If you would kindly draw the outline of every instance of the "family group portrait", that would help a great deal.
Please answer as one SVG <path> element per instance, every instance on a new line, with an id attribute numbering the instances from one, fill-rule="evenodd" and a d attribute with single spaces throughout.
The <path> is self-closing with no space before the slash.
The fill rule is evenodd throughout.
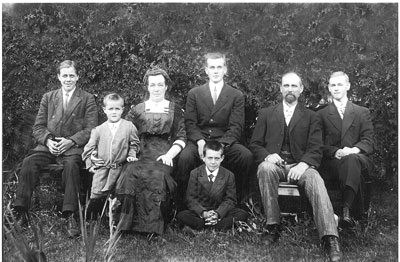
<path id="1" fill-rule="evenodd" d="M 187 2 L 49 3 L 2 3 L 2 261 L 48 262 L 189 261 L 398 261 L 398 2 L 372 3 Z"/>

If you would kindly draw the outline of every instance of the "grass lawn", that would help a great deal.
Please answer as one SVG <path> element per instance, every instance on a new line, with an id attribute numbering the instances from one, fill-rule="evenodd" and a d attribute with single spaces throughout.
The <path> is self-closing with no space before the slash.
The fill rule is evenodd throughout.
<path id="1" fill-rule="evenodd" d="M 254 232 L 231 230 L 227 232 L 216 232 L 209 230 L 201 231 L 194 237 L 182 233 L 173 223 L 162 238 L 154 238 L 149 241 L 147 235 L 135 234 L 124 234 L 117 243 L 115 255 L 111 261 L 328 261 L 320 249 L 317 231 L 313 221 L 305 214 L 299 217 L 297 224 L 293 219 L 284 219 L 282 236 L 279 242 L 272 246 L 267 248 L 259 243 L 259 235 Z M 373 192 L 370 214 L 368 218 L 359 222 L 353 230 L 340 231 L 340 239 L 341 249 L 344 255 L 343 261 L 398 261 L 398 205 L 397 188 L 392 190 L 378 187 Z M 85 262 L 85 250 L 82 239 L 69 239 L 66 235 L 65 223 L 58 212 L 51 208 L 55 202 L 55 198 L 50 186 L 50 189 L 41 190 L 41 210 L 34 210 L 32 219 L 35 225 L 42 224 L 44 235 L 40 238 L 43 244 L 43 250 L 47 257 L 47 261 L 80 261 Z M 106 225 L 102 225 L 97 238 L 95 250 L 96 259 L 92 261 L 105 261 L 104 258 L 109 232 Z M 2 261 L 21 261 L 17 256 L 18 252 L 4 233 L 3 228 L 2 249 Z M 14 197 L 15 183 L 9 182 L 3 182 L 3 208 Z M 31 227 L 22 234 L 29 241 L 34 242 L 34 235 Z"/>

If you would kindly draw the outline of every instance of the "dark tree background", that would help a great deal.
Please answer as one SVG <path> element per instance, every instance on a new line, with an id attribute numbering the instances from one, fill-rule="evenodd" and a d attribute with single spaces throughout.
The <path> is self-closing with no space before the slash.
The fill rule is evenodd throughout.
<path id="1" fill-rule="evenodd" d="M 377 145 L 374 158 L 377 168 L 376 177 L 397 185 L 397 147 L 398 21 L 397 4 L 270 4 L 223 4 L 164 4 L 125 3 L 113 4 L 3 4 L 2 39 L 3 90 L 3 165 L 11 165 L 21 160 L 29 147 L 30 126 L 33 122 L 42 94 L 59 87 L 56 67 L 59 62 L 66 59 L 77 60 L 81 66 L 79 86 L 96 95 L 98 104 L 105 93 L 115 91 L 126 97 L 127 108 L 145 99 L 142 78 L 146 69 L 154 63 L 167 69 L 174 83 L 168 97 L 184 106 L 188 90 L 195 85 L 202 84 L 206 79 L 202 64 L 202 56 L 208 51 L 218 50 L 226 52 L 229 58 L 227 82 L 246 94 L 246 126 L 245 139 L 249 139 L 259 108 L 278 102 L 279 94 L 278 86 L 281 74 L 292 69 L 301 75 L 305 84 L 304 103 L 314 110 L 321 101 L 327 101 L 327 83 L 330 73 L 339 70 L 348 72 L 352 84 L 350 93 L 351 101 L 370 108 L 374 121 Z M 101 114 L 101 121 L 106 118 Z"/>

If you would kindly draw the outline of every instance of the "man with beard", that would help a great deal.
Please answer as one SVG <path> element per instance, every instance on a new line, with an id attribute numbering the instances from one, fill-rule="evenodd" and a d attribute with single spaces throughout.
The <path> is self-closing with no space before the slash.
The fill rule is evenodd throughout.
<path id="1" fill-rule="evenodd" d="M 279 181 L 287 181 L 298 185 L 305 194 L 313 209 L 313 215 L 323 246 L 331 261 L 337 261 L 341 259 L 341 254 L 338 241 L 338 233 L 332 206 L 323 181 L 316 169 L 319 165 L 322 157 L 322 136 L 316 113 L 299 105 L 298 99 L 303 90 L 301 78 L 295 73 L 291 72 L 283 75 L 280 89 L 284 102 L 261 110 L 256 125 L 249 147 L 253 154 L 258 167 L 257 173 L 265 216 L 267 220 L 267 233 L 261 238 L 267 246 L 279 240 L 280 209 L 278 203 L 278 193 Z"/>

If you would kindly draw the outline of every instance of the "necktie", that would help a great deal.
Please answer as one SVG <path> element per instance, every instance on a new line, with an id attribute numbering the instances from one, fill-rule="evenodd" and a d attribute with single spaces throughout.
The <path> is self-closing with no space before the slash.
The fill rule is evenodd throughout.
<path id="1" fill-rule="evenodd" d="M 217 90 L 216 86 L 214 86 L 213 95 L 213 103 L 216 104 L 217 98 Z"/>
<path id="2" fill-rule="evenodd" d="M 291 118 L 293 114 L 293 111 L 289 109 L 288 109 L 286 110 L 285 111 L 285 121 L 287 125 L 289 125 Z"/>
<path id="3" fill-rule="evenodd" d="M 339 107 L 339 112 L 342 119 L 343 119 L 345 110 L 345 105 L 341 104 L 340 109 Z"/>
<path id="4" fill-rule="evenodd" d="M 68 105 L 69 99 L 69 94 L 70 93 L 66 92 L 64 97 L 63 106 L 64 111 L 66 111 Z"/>
<path id="5" fill-rule="evenodd" d="M 213 175 L 211 174 L 209 175 L 208 176 L 210 184 L 213 184 Z"/>

